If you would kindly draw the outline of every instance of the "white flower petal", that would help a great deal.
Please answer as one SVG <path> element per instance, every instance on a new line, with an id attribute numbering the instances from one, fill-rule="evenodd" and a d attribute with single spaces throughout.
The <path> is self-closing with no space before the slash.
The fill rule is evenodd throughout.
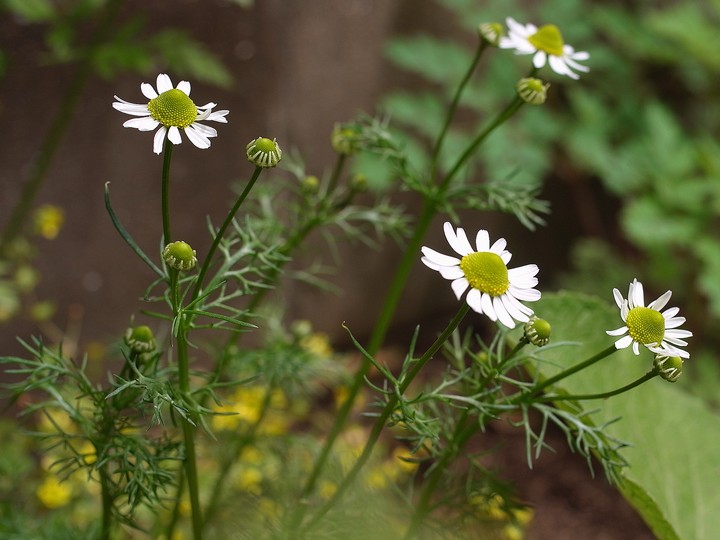
<path id="1" fill-rule="evenodd" d="M 644 307 L 644 291 L 642 283 L 635 280 L 633 284 L 634 285 L 631 296 L 632 296 L 631 308 L 638 307 Z"/>
<path id="2" fill-rule="evenodd" d="M 508 328 L 513 329 L 516 325 L 512 318 L 507 311 L 500 297 L 493 297 L 493 307 L 497 315 L 500 322 Z"/>
<path id="3" fill-rule="evenodd" d="M 446 267 L 436 264 L 426 257 L 421 257 L 421 262 L 431 269 L 438 271 L 442 268 L 446 268 Z"/>
<path id="4" fill-rule="evenodd" d="M 533 66 L 538 69 L 542 68 L 546 63 L 547 58 L 547 54 L 543 51 L 537 51 L 533 58 Z"/>
<path id="5" fill-rule="evenodd" d="M 633 338 L 628 335 L 620 339 L 615 342 L 615 345 L 616 349 L 624 349 L 631 345 L 632 342 L 633 344 Z"/>
<path id="6" fill-rule="evenodd" d="M 444 231 L 447 241 L 455 252 L 462 256 L 465 256 L 473 252 L 473 250 L 468 241 L 465 233 L 462 228 L 458 228 L 456 233 L 451 223 L 445 221 L 444 226 Z"/>
<path id="7" fill-rule="evenodd" d="M 457 258 L 445 255 L 438 252 L 428 247 L 422 247 L 421 250 L 425 257 L 434 263 L 443 266 L 455 266 L 459 265 L 460 260 Z"/>
<path id="8" fill-rule="evenodd" d="M 191 86 L 190 82 L 186 81 L 181 81 L 177 86 L 176 88 L 184 93 L 189 96 L 191 91 Z"/>
<path id="9" fill-rule="evenodd" d="M 622 307 L 624 302 L 624 298 L 623 298 L 621 293 L 620 292 L 617 288 L 613 288 L 613 295 L 618 308 L 622 309 Z"/>
<path id="10" fill-rule="evenodd" d="M 217 137 L 217 130 L 214 128 L 196 122 L 192 124 L 192 127 L 199 131 L 203 135 L 208 138 Z"/>
<path id="11" fill-rule="evenodd" d="M 507 302 L 511 304 L 520 312 L 528 316 L 533 315 L 534 311 L 530 308 L 522 303 L 512 295 L 506 293 L 502 296 Z"/>
<path id="12" fill-rule="evenodd" d="M 678 313 L 679 313 L 679 309 L 678 307 L 674 307 L 668 309 L 662 313 L 663 317 L 667 320 L 671 319 L 672 318 Z"/>
<path id="13" fill-rule="evenodd" d="M 168 138 L 173 144 L 178 145 L 182 143 L 182 138 L 181 138 L 179 129 L 175 126 L 171 126 L 168 130 Z"/>
<path id="14" fill-rule="evenodd" d="M 628 328 L 627 326 L 622 326 L 619 328 L 614 329 L 616 330 L 605 330 L 605 333 L 609 336 L 622 336 L 623 334 L 627 334 Z"/>
<path id="15" fill-rule="evenodd" d="M 500 256 L 501 259 L 507 267 L 507 265 L 512 258 L 512 254 L 508 251 L 504 251 Z"/>
<path id="16" fill-rule="evenodd" d="M 633 352 L 635 355 L 639 355 L 639 343 L 635 341 L 633 341 L 632 344 L 632 348 Z"/>
<path id="17" fill-rule="evenodd" d="M 510 316 L 514 319 L 521 322 L 527 322 L 530 317 L 518 309 L 516 305 L 511 300 L 512 297 L 506 294 L 505 294 L 500 297 L 502 301 L 505 308 Z"/>
<path id="18" fill-rule="evenodd" d="M 453 280 L 465 277 L 464 273 L 459 266 L 449 266 L 447 267 L 440 267 L 439 272 L 444 279 Z"/>
<path id="19" fill-rule="evenodd" d="M 493 244 L 490 248 L 490 251 L 496 254 L 501 255 L 505 250 L 506 244 L 507 246 L 507 241 L 503 238 L 501 238 L 496 241 Z"/>
<path id="20" fill-rule="evenodd" d="M 224 117 L 229 114 L 229 110 L 221 110 L 215 111 L 210 113 L 206 118 L 206 120 L 219 122 L 223 123 L 227 123 L 229 121 Z"/>
<path id="21" fill-rule="evenodd" d="M 471 289 L 466 298 L 467 304 L 476 312 L 481 314 L 484 313 L 481 300 L 481 294 L 479 290 L 475 289 Z"/>
<path id="22" fill-rule="evenodd" d="M 455 295 L 458 300 L 462 297 L 462 294 L 466 291 L 469 286 L 469 283 L 466 278 L 462 277 L 454 280 L 451 283 L 451 287 Z M 477 290 L 473 289 L 475 291 Z"/>
<path id="23" fill-rule="evenodd" d="M 158 154 L 162 153 L 165 137 L 167 130 L 166 126 L 161 126 L 155 134 L 154 139 L 153 149 L 154 153 Z"/>
<path id="24" fill-rule="evenodd" d="M 654 301 L 650 303 L 647 307 L 658 311 L 662 310 L 667 304 L 673 293 L 669 290 L 662 295 Z"/>
<path id="25" fill-rule="evenodd" d="M 495 321 L 497 320 L 497 316 L 493 308 L 492 299 L 488 294 L 482 292 L 481 297 L 481 304 L 482 310 L 491 320 Z"/>
<path id="26" fill-rule="evenodd" d="M 128 120 L 123 123 L 123 126 L 137 129 L 141 131 L 151 131 L 155 129 L 160 123 L 150 117 L 144 117 L 142 118 L 135 118 Z"/>
<path id="27" fill-rule="evenodd" d="M 665 331 L 665 337 L 680 338 L 686 338 L 694 336 L 691 331 L 675 329 L 671 329 Z"/>
<path id="28" fill-rule="evenodd" d="M 666 330 L 669 329 L 676 328 L 680 326 L 686 322 L 686 318 L 684 317 L 675 317 L 665 321 L 665 326 Z"/>
<path id="29" fill-rule="evenodd" d="M 484 230 L 479 230 L 476 236 L 476 248 L 478 252 L 485 252 L 489 251 L 490 244 L 489 243 L 489 236 L 488 231 Z"/>
<path id="30" fill-rule="evenodd" d="M 132 104 L 124 102 L 114 102 L 112 105 L 115 109 L 126 114 L 137 116 L 149 116 L 150 114 L 148 109 L 146 105 Z"/>
<path id="31" fill-rule="evenodd" d="M 158 97 L 158 95 L 154 88 L 153 88 L 151 84 L 147 83 L 142 83 L 141 86 L 141 91 L 144 96 L 150 100 L 154 99 L 154 98 Z"/>
<path id="32" fill-rule="evenodd" d="M 170 77 L 166 74 L 160 74 L 157 76 L 156 85 L 158 94 L 161 94 L 169 90 L 174 89 Z"/>
<path id="33" fill-rule="evenodd" d="M 521 289 L 516 287 L 511 284 L 507 291 L 516 298 L 520 300 L 529 301 L 538 301 L 541 297 L 541 293 L 535 289 Z"/>
<path id="34" fill-rule="evenodd" d="M 184 131 L 190 141 L 197 147 L 201 149 L 205 149 L 209 148 L 211 144 L 208 138 L 198 131 L 199 130 L 194 129 L 194 125 L 189 125 Z"/>

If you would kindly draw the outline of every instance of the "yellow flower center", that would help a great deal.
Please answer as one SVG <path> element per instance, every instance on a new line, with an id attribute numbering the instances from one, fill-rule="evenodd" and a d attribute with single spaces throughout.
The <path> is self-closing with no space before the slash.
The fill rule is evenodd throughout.
<path id="1" fill-rule="evenodd" d="M 543 51 L 553 56 L 562 56 L 564 43 L 562 36 L 556 25 L 545 25 L 540 27 L 537 32 L 528 38 L 528 41 L 539 50 Z"/>
<path id="2" fill-rule="evenodd" d="M 505 293 L 509 287 L 508 271 L 506 265 L 497 254 L 490 252 L 477 252 L 464 256 L 460 261 L 460 267 L 471 286 L 494 297 L 499 296 Z"/>
<path id="3" fill-rule="evenodd" d="M 181 128 L 185 128 L 191 125 L 195 120 L 197 116 L 197 108 L 194 103 L 187 94 L 178 89 L 172 89 L 162 93 L 148 102 L 148 109 L 152 118 L 167 127 L 175 126 Z"/>
<path id="4" fill-rule="evenodd" d="M 629 311 L 626 322 L 631 337 L 635 341 L 644 345 L 653 344 L 658 344 L 663 340 L 665 331 L 665 319 L 659 311 L 645 307 L 635 307 Z"/>

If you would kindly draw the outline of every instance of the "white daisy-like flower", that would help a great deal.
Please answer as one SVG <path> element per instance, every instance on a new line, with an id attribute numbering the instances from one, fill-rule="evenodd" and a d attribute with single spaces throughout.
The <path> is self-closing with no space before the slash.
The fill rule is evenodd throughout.
<path id="1" fill-rule="evenodd" d="M 532 24 L 522 25 L 509 16 L 506 21 L 509 30 L 508 35 L 500 39 L 499 48 L 514 49 L 517 55 L 533 55 L 533 64 L 538 70 L 548 63 L 551 69 L 557 73 L 575 79 L 579 79 L 579 75 L 574 71 L 589 72 L 589 68 L 577 62 L 589 60 L 589 53 L 582 51 L 576 51 L 572 46 L 565 44 L 558 28 L 554 25 L 545 25 L 538 28 Z"/>
<path id="2" fill-rule="evenodd" d="M 191 142 L 198 148 L 205 149 L 210 147 L 210 138 L 217 137 L 217 131 L 213 128 L 200 123 L 202 121 L 215 121 L 227 124 L 228 110 L 212 111 L 218 104 L 210 102 L 198 108 L 190 98 L 191 84 L 187 81 L 182 81 L 174 88 L 169 75 L 159 74 L 156 81 L 157 91 L 150 83 L 141 83 L 141 90 L 144 96 L 150 100 L 147 104 L 134 104 L 114 96 L 117 101 L 112 104 L 116 110 L 137 117 L 126 121 L 123 126 L 137 129 L 141 131 L 152 131 L 159 127 L 154 137 L 153 151 L 157 154 L 161 154 L 166 134 L 171 143 L 176 145 L 182 142 L 180 131 L 182 130 Z"/>
<path id="3" fill-rule="evenodd" d="M 657 355 L 673 357 L 689 358 L 689 353 L 679 348 L 688 344 L 683 338 L 692 337 L 692 332 L 678 328 L 687 320 L 683 317 L 677 317 L 680 308 L 674 307 L 661 311 L 667 304 L 673 292 L 668 291 L 645 307 L 643 284 L 635 279 L 629 286 L 628 298 L 624 299 L 618 288 L 613 290 L 615 301 L 618 306 L 625 325 L 615 330 L 606 331 L 609 336 L 623 336 L 615 342 L 616 349 L 626 348 L 632 344 L 633 353 L 639 355 L 639 345 L 643 345 Z"/>
<path id="4" fill-rule="evenodd" d="M 459 227 L 456 232 L 450 223 L 446 221 L 444 228 L 446 238 L 451 247 L 461 258 L 442 254 L 428 247 L 422 247 L 422 262 L 430 268 L 439 272 L 442 277 L 451 281 L 451 288 L 459 300 L 468 288 L 471 288 L 466 297 L 467 304 L 476 312 L 487 315 L 493 321 L 498 320 L 509 328 L 514 328 L 517 321 L 526 323 L 534 312 L 520 301 L 538 301 L 542 294 L 534 288 L 538 282 L 536 275 L 539 270 L 536 264 L 531 264 L 509 270 L 507 266 L 512 254 L 505 249 L 507 242 L 502 237 L 491 245 L 487 230 L 481 230 L 477 233 L 475 242 L 476 250 L 472 247 L 463 229 Z"/>

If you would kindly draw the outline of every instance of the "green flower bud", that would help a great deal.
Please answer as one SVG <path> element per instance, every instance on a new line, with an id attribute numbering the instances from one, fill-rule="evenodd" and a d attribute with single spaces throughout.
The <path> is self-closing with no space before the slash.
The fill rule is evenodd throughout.
<path id="1" fill-rule="evenodd" d="M 153 351 L 156 347 L 155 337 L 151 329 L 146 325 L 139 326 L 128 328 L 124 337 L 124 341 L 129 348 L 134 352 L 140 354 Z"/>
<path id="2" fill-rule="evenodd" d="M 163 251 L 163 258 L 166 264 L 171 268 L 178 270 L 185 271 L 190 270 L 197 265 L 196 251 L 192 249 L 190 245 L 182 241 L 177 241 L 166 245 Z"/>
<path id="3" fill-rule="evenodd" d="M 315 176 L 309 175 L 311 176 L 305 176 L 301 181 L 301 187 L 303 192 L 308 193 L 315 193 L 318 191 L 320 183 L 319 179 Z"/>
<path id="4" fill-rule="evenodd" d="M 359 192 L 363 192 L 367 190 L 368 182 L 366 176 L 360 173 L 355 173 L 357 174 L 353 174 L 350 180 L 350 186 L 354 191 Z"/>
<path id="5" fill-rule="evenodd" d="M 546 101 L 547 91 L 550 85 L 549 83 L 545 83 L 541 80 L 536 78 L 522 78 L 517 84 L 516 89 L 519 96 L 527 103 L 534 105 L 538 105 L 542 104 Z"/>
<path id="6" fill-rule="evenodd" d="M 681 375 L 684 363 L 682 358 L 675 356 L 674 357 L 657 355 L 654 361 L 654 365 L 657 370 L 659 370 L 659 375 L 665 380 L 673 383 L 676 382 Z"/>
<path id="7" fill-rule="evenodd" d="M 246 147 L 247 160 L 259 167 L 266 168 L 275 167 L 282 158 L 282 151 L 274 138 L 271 140 L 267 138 L 261 137 L 251 141 Z"/>
<path id="8" fill-rule="evenodd" d="M 352 124 L 336 124 L 331 135 L 331 145 L 335 152 L 342 155 L 352 155 L 356 153 L 358 149 L 359 133 L 358 129 Z"/>
<path id="9" fill-rule="evenodd" d="M 497 47 L 499 44 L 500 39 L 504 34 L 504 28 L 502 24 L 494 22 L 492 23 L 483 23 L 478 26 L 478 32 L 482 40 L 488 44 Z"/>
<path id="10" fill-rule="evenodd" d="M 538 347 L 548 345 L 551 334 L 551 326 L 549 322 L 533 315 L 524 326 L 524 334 L 529 343 L 530 343 Z"/>

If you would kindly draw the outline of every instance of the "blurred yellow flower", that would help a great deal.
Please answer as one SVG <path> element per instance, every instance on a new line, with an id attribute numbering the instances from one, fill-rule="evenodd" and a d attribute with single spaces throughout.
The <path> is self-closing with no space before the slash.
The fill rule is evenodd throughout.
<path id="1" fill-rule="evenodd" d="M 48 474 L 40 486 L 36 489 L 36 495 L 42 504 L 46 507 L 52 509 L 62 507 L 68 504 L 71 500 L 72 492 L 70 487 L 67 483 L 63 483 L 55 474 Z"/>
<path id="2" fill-rule="evenodd" d="M 329 358 L 332 356 L 333 352 L 328 335 L 321 332 L 316 332 L 301 338 L 299 344 L 303 349 L 319 358 Z"/>
<path id="3" fill-rule="evenodd" d="M 33 220 L 35 233 L 49 240 L 56 238 L 60 231 L 64 222 L 64 212 L 62 208 L 52 205 L 43 205 L 35 211 Z"/>

